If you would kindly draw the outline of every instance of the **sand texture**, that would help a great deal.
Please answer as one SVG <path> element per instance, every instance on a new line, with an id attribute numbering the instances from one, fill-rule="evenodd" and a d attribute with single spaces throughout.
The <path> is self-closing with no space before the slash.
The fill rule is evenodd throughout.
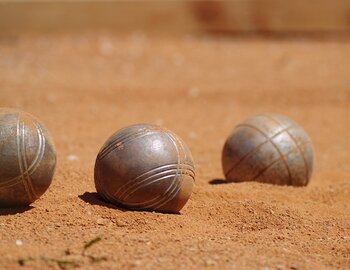
<path id="1" fill-rule="evenodd" d="M 140 32 L 124 35 L 96 32 L 77 35 L 17 36 L 0 38 L 0 106 L 20 108 L 38 117 L 50 131 L 57 149 L 58 165 L 51 187 L 41 198 L 26 209 L 0 209 L 0 269 L 9 269 L 132 269 L 350 269 L 350 263 L 350 44 L 349 40 L 323 39 L 286 39 L 236 38 L 209 36 L 166 37 L 146 35 Z M 143 122 L 159 124 L 173 131 L 183 139 L 192 151 L 197 171 L 196 185 L 192 197 L 179 215 L 148 212 L 135 212 L 117 208 L 100 200 L 96 194 L 93 179 L 93 169 L 96 156 L 104 141 L 115 131 L 128 125 Z M 263 112 L 275 112 L 287 115 L 301 125 L 311 137 L 314 146 L 315 166 L 310 184 L 304 188 L 298 188 L 255 183 L 224 184 L 221 163 L 221 151 L 226 138 L 234 126 L 250 116 Z M 87 248 L 83 254 L 84 244 L 95 239 L 96 243 Z"/>

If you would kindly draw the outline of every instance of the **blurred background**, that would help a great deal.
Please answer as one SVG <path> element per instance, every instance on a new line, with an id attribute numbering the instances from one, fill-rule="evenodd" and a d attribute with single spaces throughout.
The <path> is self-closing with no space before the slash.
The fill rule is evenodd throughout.
<path id="1" fill-rule="evenodd" d="M 350 0 L 311 0 L 307 1 L 299 0 L 292 1 L 268 0 L 195 1 L 187 0 L 171 0 L 167 1 L 155 0 L 124 1 L 112 0 L 105 1 L 87 0 L 0 0 L 0 33 L 17 33 L 39 31 L 63 31 L 107 29 L 121 32 L 138 31 L 156 32 L 165 34 L 184 33 L 190 34 L 206 31 L 224 33 L 272 33 L 276 34 L 295 33 L 340 33 L 349 32 L 350 26 Z"/>

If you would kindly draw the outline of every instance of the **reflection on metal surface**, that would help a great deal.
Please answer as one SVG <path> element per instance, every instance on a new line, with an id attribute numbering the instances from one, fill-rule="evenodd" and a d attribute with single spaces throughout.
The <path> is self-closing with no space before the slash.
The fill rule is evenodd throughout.
<path id="1" fill-rule="evenodd" d="M 144 124 L 140 124 L 127 127 L 115 133 L 109 138 L 100 151 L 97 157 L 95 167 L 95 183 L 97 191 L 104 199 L 117 205 L 136 210 L 153 210 L 163 212 L 171 212 L 175 213 L 179 212 L 188 200 L 191 194 L 195 178 L 195 172 L 192 157 L 190 151 L 179 137 L 167 130 L 154 125 Z"/>
<path id="2" fill-rule="evenodd" d="M 253 181 L 284 185 L 303 186 L 307 185 L 311 177 L 313 165 L 313 152 L 311 142 L 304 130 L 291 120 L 284 116 L 275 114 L 263 114 L 248 119 L 236 127 L 225 143 L 222 155 L 223 170 L 227 180 L 232 182 Z"/>
<path id="3" fill-rule="evenodd" d="M 3 207 L 28 205 L 40 197 L 47 189 L 51 183 L 55 168 L 56 162 L 56 155 L 54 146 L 48 131 L 30 114 L 10 109 L 0 109 L 0 206 Z"/>

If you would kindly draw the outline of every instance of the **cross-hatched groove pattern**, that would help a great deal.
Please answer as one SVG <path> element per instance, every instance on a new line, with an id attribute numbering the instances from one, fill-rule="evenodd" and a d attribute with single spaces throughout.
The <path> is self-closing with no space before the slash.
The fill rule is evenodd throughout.
<path id="1" fill-rule="evenodd" d="M 280 156 L 279 158 L 276 159 L 271 162 L 271 163 L 261 170 L 260 171 L 257 175 L 252 178 L 251 181 L 253 181 L 257 179 L 271 167 L 281 160 Z M 297 148 L 293 148 L 293 149 L 286 153 L 284 156 L 286 158 L 291 154 L 297 152 L 298 150 Z M 300 146 L 302 146 L 307 144 L 310 142 L 307 142 Z"/>
<path id="2" fill-rule="evenodd" d="M 44 154 L 45 148 L 45 137 L 43 136 L 43 132 L 39 124 L 35 123 L 39 143 L 38 144 L 38 149 L 35 157 L 32 163 L 28 168 L 26 157 L 25 132 L 25 126 L 19 115 L 18 117 L 17 130 L 17 145 L 19 166 L 21 175 L 11 180 L 6 182 L 7 183 L 6 187 L 15 185 L 21 178 L 27 194 L 30 201 L 34 201 L 38 197 L 36 193 L 32 183 L 31 174 L 36 170 L 40 163 Z"/>
<path id="3" fill-rule="evenodd" d="M 299 152 L 303 159 L 304 164 L 306 173 L 306 179 L 310 178 L 309 177 L 309 170 L 305 155 L 300 146 L 300 145 L 294 136 L 287 130 L 286 131 L 287 133 L 291 139 L 295 144 Z M 263 116 L 271 120 L 280 125 L 282 124 L 279 121 L 272 117 L 264 114 Z"/>
<path id="4" fill-rule="evenodd" d="M 246 124 L 243 125 L 249 128 L 253 129 L 261 134 L 265 137 L 267 141 L 271 143 L 271 144 L 275 149 L 278 153 L 281 159 L 284 163 L 288 173 L 288 184 L 291 184 L 291 179 L 292 181 L 290 169 L 285 157 L 282 152 L 279 148 L 273 141 L 266 133 L 262 131 L 258 128 L 252 125 Z"/>
<path id="5" fill-rule="evenodd" d="M 43 133 L 43 131 L 40 125 L 36 123 L 35 124 L 36 128 L 38 137 L 38 149 L 35 157 L 28 169 L 24 171 L 24 174 L 28 174 L 30 176 L 38 167 L 43 157 L 45 149 L 45 137 Z M 8 188 L 17 184 L 23 177 L 21 173 L 21 175 L 0 183 L 0 188 Z M 23 143 L 23 139 L 21 139 L 22 143 L 19 143 L 20 139 L 18 135 L 17 138 L 17 147 Z M 18 125 L 17 130 L 17 134 L 19 134 L 20 127 Z M 22 127 L 22 131 L 23 133 L 23 129 Z"/>
<path id="6" fill-rule="evenodd" d="M 269 137 L 263 132 L 259 129 L 254 126 L 247 124 L 240 124 L 235 127 L 237 128 L 242 127 L 251 128 L 258 131 L 259 133 L 263 134 L 263 135 L 266 139 L 265 141 L 257 145 L 255 148 L 244 155 L 227 171 L 226 175 L 228 175 L 232 172 L 245 160 L 257 153 L 261 147 L 270 142 L 270 143 L 274 143 L 271 141 L 278 136 L 285 132 L 288 132 L 288 129 L 292 127 L 290 126 L 289 126 L 283 129 L 270 137 Z"/>
<path id="7" fill-rule="evenodd" d="M 31 181 L 31 176 L 36 170 L 40 164 L 44 154 L 45 148 L 45 139 L 42 128 L 39 124 L 34 122 L 38 138 L 38 148 L 34 159 L 28 168 L 26 157 L 25 134 L 25 128 L 24 124 L 20 119 L 20 114 L 18 118 L 16 139 L 17 141 L 17 156 L 19 164 L 20 171 L 20 175 L 6 181 L 0 183 L 0 189 L 6 189 L 18 184 L 18 183 L 22 182 L 25 188 L 27 193 L 30 200 L 37 198 L 36 194 Z"/>
<path id="8" fill-rule="evenodd" d="M 134 133 L 123 135 L 121 135 L 116 138 L 107 146 L 102 150 L 100 152 L 97 159 L 100 160 L 101 160 L 109 154 L 114 150 L 123 145 L 136 139 L 138 139 L 151 134 L 155 132 L 155 131 L 150 130 L 146 129 L 143 128 Z"/>

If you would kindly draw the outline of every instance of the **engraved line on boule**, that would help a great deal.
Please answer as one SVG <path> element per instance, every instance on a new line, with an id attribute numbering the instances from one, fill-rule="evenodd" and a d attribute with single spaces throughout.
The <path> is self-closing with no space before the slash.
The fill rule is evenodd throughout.
<path id="1" fill-rule="evenodd" d="M 115 191 L 116 196 L 120 192 L 131 183 L 137 182 L 146 177 L 146 178 L 150 176 L 148 175 L 152 175 L 154 174 L 159 172 L 157 171 L 161 171 L 166 170 L 172 168 L 177 168 L 177 164 L 165 164 L 167 165 L 160 166 L 152 169 L 138 176 L 132 180 L 131 180 L 127 182 L 123 184 L 125 185 L 120 186 L 116 192 Z M 180 164 L 182 169 L 183 168 L 190 170 L 195 176 L 195 172 L 193 166 L 192 167 L 189 163 L 188 166 L 185 164 Z M 124 192 L 123 190 L 122 193 Z"/>
<path id="2" fill-rule="evenodd" d="M 231 172 L 239 166 L 241 162 L 255 154 L 257 152 L 258 152 L 261 147 L 269 142 L 268 138 L 267 140 L 261 143 L 255 147 L 255 148 L 248 152 L 239 159 L 239 160 L 224 174 L 228 176 Z M 284 129 L 278 132 L 271 137 L 271 140 L 275 138 L 284 132 L 288 130 L 292 126 L 289 126 Z M 250 128 L 254 127 L 254 126 L 247 124 L 240 124 L 235 127 L 236 128 Z M 264 136 L 265 138 L 267 137 L 265 136 Z"/>
<path id="3" fill-rule="evenodd" d="M 26 193 L 29 199 L 29 201 L 32 201 L 32 198 L 30 192 L 23 174 L 24 172 L 22 160 L 23 156 L 21 146 L 22 146 L 21 139 L 22 141 L 21 124 L 20 114 L 18 114 L 17 131 L 17 150 L 19 166 L 21 176 L 22 180 L 22 184 L 23 184 L 26 191 Z"/>
<path id="4" fill-rule="evenodd" d="M 293 125 L 293 124 L 289 124 L 283 123 L 274 118 L 272 115 L 265 113 L 259 115 L 260 117 L 264 117 L 274 122 L 279 126 L 283 127 L 288 126 L 292 127 Z M 289 120 L 288 122 L 290 122 Z M 291 122 L 293 123 L 293 121 Z"/>
<path id="5" fill-rule="evenodd" d="M 101 159 L 108 155 L 115 150 L 117 150 L 126 144 L 131 142 L 133 141 L 149 135 L 154 133 L 152 132 L 148 132 L 150 133 L 139 134 L 141 135 L 130 138 L 127 140 L 121 143 L 116 144 L 114 148 L 109 151 L 104 156 L 99 159 Z"/>
<path id="6" fill-rule="evenodd" d="M 169 136 L 174 139 L 174 144 L 178 152 L 178 157 L 179 163 L 184 163 L 181 159 L 184 155 L 185 160 L 185 164 L 189 165 L 187 162 L 187 154 L 186 150 L 183 145 L 181 139 L 174 134 L 170 133 L 168 133 Z M 176 183 L 177 188 L 170 193 L 169 197 L 163 204 L 156 206 L 154 206 L 154 209 L 158 209 L 176 197 L 179 192 L 181 190 L 184 183 L 184 180 L 183 175 L 181 172 L 181 177 L 179 183 Z M 176 141 L 179 143 L 180 147 L 180 150 L 177 146 Z M 195 181 L 195 179 L 196 178 L 192 177 L 193 181 Z"/>
<path id="7" fill-rule="evenodd" d="M 175 134 L 173 134 L 173 137 L 177 140 L 180 145 L 182 150 L 181 150 L 184 155 L 184 159 L 185 161 L 184 163 L 189 166 L 192 166 L 187 162 L 189 162 L 186 149 L 180 137 L 179 137 Z M 194 169 L 193 170 L 194 176 L 195 176 L 195 169 Z M 195 181 L 195 178 L 196 177 L 192 177 L 194 181 Z M 193 165 L 193 169 L 194 167 Z"/>
<path id="8" fill-rule="evenodd" d="M 41 162 L 45 152 L 45 146 L 46 140 L 41 126 L 37 123 L 35 123 L 37 133 L 38 137 L 39 144 L 38 148 L 37 153 L 32 163 L 29 167 L 28 170 L 28 174 L 31 175 L 38 167 L 40 163 Z"/>
<path id="9" fill-rule="evenodd" d="M 292 140 L 295 144 L 299 151 L 303 159 L 306 172 L 306 181 L 308 181 L 309 177 L 309 170 L 308 166 L 304 153 L 300 147 L 297 140 L 296 139 L 287 129 L 286 131 L 287 133 Z M 281 125 L 282 125 L 279 121 L 271 116 L 267 115 L 264 115 L 265 117 L 270 119 Z"/>
<path id="10" fill-rule="evenodd" d="M 143 205 L 143 206 L 148 208 L 149 207 L 154 203 L 159 203 L 156 201 L 160 198 L 164 198 L 163 197 L 162 195 L 157 195 L 157 196 L 147 201 L 146 201 L 139 203 L 128 202 L 121 200 L 121 203 L 131 205 Z M 142 188 L 146 186 L 151 185 L 157 182 L 162 181 L 163 181 L 169 178 L 173 178 L 176 176 L 176 172 L 174 172 L 174 173 L 162 176 L 149 183 L 145 184 Z M 129 197 L 129 194 L 128 195 Z"/>
<path id="11" fill-rule="evenodd" d="M 143 208 L 151 208 L 156 209 L 162 206 L 169 201 L 168 198 L 169 194 L 167 193 L 173 194 L 173 192 L 176 192 L 176 194 L 179 190 L 179 188 L 177 188 L 177 180 L 179 173 L 179 168 L 180 162 L 179 151 L 174 141 L 170 136 L 168 132 L 165 133 L 173 143 L 177 152 L 178 156 L 177 172 L 176 173 L 173 177 L 174 177 L 171 183 L 164 193 L 163 195 L 156 196 L 155 198 L 151 200 L 152 202 L 152 204 L 146 204 L 148 205 L 142 204 L 146 206 Z M 157 199 L 160 197 L 160 200 Z M 154 201 L 155 199 L 155 202 L 153 202 Z"/>
<path id="12" fill-rule="evenodd" d="M 145 202 L 140 203 L 142 204 L 144 208 L 152 209 L 156 209 L 153 207 L 156 206 L 160 204 L 163 205 L 163 202 L 168 199 L 169 194 L 172 194 L 177 189 L 176 179 L 179 172 L 177 170 L 176 173 L 161 177 L 160 180 L 160 181 L 164 181 L 166 179 L 171 177 L 172 178 L 172 182 L 171 183 L 164 193 L 165 194 L 155 196 L 155 197 Z"/>
<path id="13" fill-rule="evenodd" d="M 123 133 L 124 131 L 128 129 L 128 127 L 124 128 L 123 128 L 117 132 L 112 135 L 112 137 L 115 136 L 113 140 L 109 142 L 109 144 L 104 147 L 100 152 L 101 152 L 108 147 L 109 147 L 114 143 L 121 139 L 123 140 L 123 138 L 128 137 L 128 136 L 136 134 L 141 132 L 141 133 L 147 130 L 145 127 L 143 127 L 133 131 L 134 132 Z"/>
<path id="14" fill-rule="evenodd" d="M 37 198 L 30 178 L 28 175 L 27 170 L 28 172 L 27 156 L 26 152 L 25 135 L 25 128 L 24 123 L 23 121 L 21 130 L 22 132 L 22 142 L 21 140 L 22 146 L 22 155 L 23 157 L 22 162 L 24 171 L 23 174 L 24 177 L 31 195 L 33 200 Z"/>
<path id="15" fill-rule="evenodd" d="M 29 168 L 28 172 L 30 176 L 39 166 L 44 156 L 45 152 L 45 148 L 46 140 L 43 129 L 39 123 L 35 123 L 36 129 L 38 134 L 38 138 L 39 144 L 37 154 L 35 157 L 34 161 L 32 163 L 29 167 L 30 169 Z"/>
<path id="16" fill-rule="evenodd" d="M 180 150 L 176 141 L 171 132 L 166 132 L 166 134 L 173 143 L 178 157 L 177 170 L 176 174 L 173 179 L 171 187 L 169 186 L 167 190 L 165 192 L 161 200 L 160 201 L 155 203 L 150 206 L 151 207 L 155 209 L 158 209 L 163 206 L 167 203 L 174 198 L 181 188 L 182 180 L 181 178 L 179 182 L 180 170 L 180 164 L 182 164 L 181 155 Z M 171 195 L 174 194 L 174 196 Z"/>
<path id="17" fill-rule="evenodd" d="M 144 132 L 136 132 L 138 133 L 127 134 L 119 136 L 116 138 L 111 142 L 103 149 L 99 152 L 98 157 L 98 159 L 101 159 L 108 155 L 108 154 L 120 145 L 123 144 L 124 141 L 130 139 L 128 138 L 136 137 L 140 134 L 144 134 Z"/>
<path id="18" fill-rule="evenodd" d="M 118 189 L 113 195 L 119 198 L 120 197 L 124 197 L 124 195 L 125 191 L 122 191 L 127 185 L 126 191 L 130 189 L 130 182 L 139 181 L 139 178 L 143 176 L 144 175 L 140 176 L 139 176 L 133 180 L 129 181 L 128 181 L 123 185 L 119 188 Z M 132 139 L 138 139 L 143 137 L 144 136 L 156 133 L 155 130 L 152 130 L 144 128 L 143 127 L 142 132 L 138 132 L 134 134 L 142 134 Z M 122 194 L 120 196 L 118 195 L 121 190 Z M 145 130 L 149 131 L 146 133 L 144 133 Z M 146 174 L 150 173 L 149 171 L 144 174 Z M 130 140 L 126 141 L 129 142 L 130 142 Z M 122 143 L 125 144 L 126 142 Z M 117 149 L 116 147 L 115 149 Z M 102 156 L 101 158 L 103 158 Z"/>
<path id="19" fill-rule="evenodd" d="M 35 170 L 37 167 L 38 157 L 43 156 L 43 152 L 45 151 L 38 150 L 36 157 L 31 164 L 26 172 L 29 174 L 30 174 L 35 171 Z M 21 179 L 22 176 L 20 175 L 21 176 L 17 176 L 0 184 L 1 187 L 3 187 L 5 183 L 6 187 L 8 186 L 6 184 L 12 184 L 9 182 L 14 182 L 11 186 L 17 184 L 18 181 L 16 180 Z M 42 149 L 41 147 L 42 143 L 40 139 L 39 141 L 39 145 L 38 149 Z M 45 138 L 41 136 L 42 139 L 45 140 Z"/>
<path id="20" fill-rule="evenodd" d="M 183 181 L 182 176 L 179 181 L 179 177 L 181 176 L 180 171 L 180 164 L 182 164 L 181 155 L 180 151 L 176 142 L 176 137 L 175 139 L 171 132 L 167 132 L 166 134 L 170 139 L 173 143 L 176 151 L 177 151 L 178 155 L 178 170 L 176 175 L 174 176 L 173 185 L 172 189 L 168 188 L 168 189 L 165 193 L 162 200 L 150 206 L 151 207 L 155 209 L 158 209 L 165 205 L 170 201 L 177 196 L 178 192 L 180 191 L 183 184 Z"/>
<path id="21" fill-rule="evenodd" d="M 119 198 L 124 201 L 125 200 L 138 190 L 159 181 L 159 179 L 165 176 L 170 175 L 175 175 L 178 170 L 177 168 L 173 169 L 170 169 L 165 171 L 159 172 L 141 181 L 136 183 L 129 188 L 124 191 Z M 181 167 L 180 172 L 181 174 L 185 174 L 190 176 L 190 177 L 194 178 L 194 174 L 186 174 L 187 170 L 182 168 Z"/>
<path id="22" fill-rule="evenodd" d="M 117 136 L 104 148 L 100 151 L 99 155 L 104 156 L 105 154 L 105 152 L 107 152 L 112 149 L 117 145 L 124 141 L 124 140 L 137 135 L 140 134 L 142 134 L 147 131 L 145 128 L 142 128 L 133 133 L 121 134 Z"/>
<path id="23" fill-rule="evenodd" d="M 138 176 L 132 180 L 130 181 L 133 182 L 140 179 L 140 178 L 147 177 L 148 177 L 149 174 L 157 173 L 158 171 L 162 171 L 162 170 L 171 168 L 175 167 L 176 169 L 177 165 L 178 164 L 165 164 L 167 165 L 160 166 L 152 169 Z M 191 171 L 192 171 L 193 174 L 195 174 L 194 168 L 192 165 L 188 164 L 180 164 L 180 166 L 185 168 Z M 126 184 L 121 187 L 122 188 L 128 184 Z"/>
<path id="24" fill-rule="evenodd" d="M 267 170 L 276 163 L 282 159 L 280 157 L 278 158 L 273 161 L 259 172 L 256 176 L 251 179 L 250 181 L 254 181 L 259 177 Z M 284 156 L 287 157 L 291 154 L 298 151 L 296 148 L 293 148 L 293 149 L 286 153 Z"/>
<path id="25" fill-rule="evenodd" d="M 28 170 L 27 157 L 26 150 L 25 125 L 23 120 L 22 122 L 22 130 L 21 128 L 22 134 L 22 160 L 23 170 L 24 168 L 23 176 L 27 184 L 28 188 L 29 191 L 33 201 L 37 198 L 36 194 L 33 187 L 31 180 L 28 174 Z"/>
<path id="26" fill-rule="evenodd" d="M 133 203 L 123 202 L 123 199 L 126 198 L 136 191 L 135 189 L 130 193 L 130 188 L 135 188 L 135 183 L 130 187 L 123 191 L 124 187 L 130 183 L 130 181 L 118 189 L 117 192 L 118 194 L 122 190 L 121 202 L 119 199 L 109 198 L 109 201 L 113 201 L 119 204 L 127 206 L 134 206 L 134 208 L 150 208 L 153 206 L 161 207 L 163 205 L 173 198 L 177 194 L 180 189 L 181 185 L 179 187 L 177 180 L 179 176 L 179 173 L 187 172 L 186 174 L 192 177 L 194 181 L 194 168 L 189 164 L 181 164 L 181 171 L 179 166 L 180 160 L 179 152 L 177 148 L 176 144 L 174 144 L 178 155 L 178 164 L 171 164 L 159 167 L 145 173 L 140 176 L 134 178 L 138 180 L 141 178 L 145 183 L 145 177 L 148 180 L 152 179 L 156 177 L 153 181 L 161 181 L 165 179 L 170 177 L 175 179 L 167 189 L 164 193 L 164 195 L 159 195 L 146 202 L 138 203 Z M 100 153 L 98 159 L 102 158 L 111 151 L 113 151 L 115 146 L 119 146 L 120 142 L 115 143 L 118 140 L 114 140 L 113 146 L 105 147 Z M 147 134 L 140 136 L 136 135 L 128 136 L 126 142 L 154 133 L 151 129 Z M 161 167 L 166 167 L 170 168 L 169 172 L 164 172 L 164 168 Z M 143 187 L 142 182 L 140 187 L 138 183 L 137 189 Z M 97 172 L 97 176 L 99 179 L 99 168 Z M 157 175 L 152 175 L 152 172 L 155 171 Z M 149 182 L 145 185 L 150 185 L 154 183 Z M 163 175 L 170 172 L 173 172 L 169 175 Z M 98 184 L 99 189 L 101 189 L 99 182 Z M 109 197 L 107 193 L 105 197 Z M 159 196 L 161 200 L 158 201 Z M 170 138 L 173 143 L 175 142 Z M 159 176 L 163 176 L 160 179 Z M 116 138 L 119 140 L 121 138 Z M 123 138 L 125 139 L 125 135 Z"/>
<path id="27" fill-rule="evenodd" d="M 22 180 L 23 181 L 21 181 L 24 186 L 27 195 L 30 201 L 32 200 L 32 199 L 29 188 L 28 188 L 26 180 L 24 177 L 23 159 L 23 155 L 21 147 L 22 147 L 22 127 L 21 116 L 22 115 L 18 114 L 17 131 L 17 143 L 18 157 L 20 172 L 20 176 Z M 23 128 L 24 130 L 24 126 L 23 124 Z"/>
<path id="28" fill-rule="evenodd" d="M 147 179 L 152 176 L 161 172 L 171 169 L 176 169 L 178 165 L 176 164 L 168 164 L 166 165 L 160 166 L 150 170 L 138 176 L 132 180 L 129 181 L 120 187 L 118 189 L 115 193 L 115 196 L 120 197 L 122 196 L 124 192 L 136 184 Z M 191 165 L 187 164 L 180 164 L 181 169 L 186 169 L 190 171 L 194 176 L 195 174 L 194 168 Z M 126 187 L 125 191 L 121 191 Z M 129 184 L 132 183 L 131 185 Z"/>
<path id="29" fill-rule="evenodd" d="M 151 209 L 155 210 L 158 209 L 171 200 L 172 198 L 168 199 L 170 198 L 167 199 L 167 196 L 163 196 L 159 195 L 154 198 L 148 201 L 140 203 L 124 203 L 124 205 L 126 205 L 130 206 L 134 209 Z M 174 194 L 176 195 L 181 189 L 182 185 L 182 181 L 180 184 L 181 185 L 174 185 L 171 190 L 168 191 L 169 195 Z M 161 181 L 165 181 L 167 177 L 168 178 L 176 176 L 177 175 L 170 175 L 162 177 L 165 179 L 161 179 Z M 166 200 L 163 204 L 161 201 L 157 202 L 158 198 L 166 199 Z M 153 201 L 157 201 L 155 203 L 151 204 Z M 162 204 L 159 206 L 156 205 L 160 203 Z"/>
<path id="30" fill-rule="evenodd" d="M 271 138 L 258 128 L 252 125 L 246 124 L 243 125 L 245 126 L 255 130 L 263 135 L 271 144 L 275 149 L 279 153 L 280 157 L 284 163 L 286 168 L 287 169 L 289 178 L 288 183 L 291 183 L 291 173 L 288 164 L 285 159 L 284 155 L 283 154 L 280 150 L 278 146 L 273 142 Z M 231 171 L 232 173 L 232 170 Z"/>
<path id="31" fill-rule="evenodd" d="M 122 192 L 123 193 L 119 196 L 118 197 L 122 199 L 126 199 L 128 197 L 133 193 L 144 186 L 146 186 L 148 185 L 157 179 L 157 178 L 157 177 L 173 172 L 175 172 L 179 169 L 175 168 L 172 168 L 174 169 L 165 170 L 152 175 L 140 181 L 135 182 Z M 180 168 L 181 173 L 190 176 L 193 180 L 194 178 L 194 174 L 190 171 L 189 171 L 185 168 Z M 147 182 L 150 181 L 151 179 L 151 182 Z M 156 178 L 156 179 L 154 179 L 152 178 Z M 145 185 L 143 184 L 146 183 Z"/>
<path id="32" fill-rule="evenodd" d="M 305 178 L 306 182 L 307 182 L 309 178 L 309 170 L 308 166 L 304 153 L 300 147 L 300 146 L 297 142 L 297 141 L 294 136 L 293 137 L 291 133 L 287 131 L 287 133 L 295 144 L 301 155 L 304 162 L 305 169 L 306 173 L 306 180 Z"/>
<path id="33" fill-rule="evenodd" d="M 28 174 L 29 175 L 30 175 L 35 172 L 41 161 L 44 154 L 45 148 L 45 138 L 43 134 L 43 132 L 39 124 L 37 130 L 39 138 L 39 144 L 37 154 L 31 165 L 29 167 L 27 171 L 24 172 Z M 0 183 L 0 188 L 4 188 L 5 189 L 13 186 L 16 185 L 22 181 L 20 181 L 22 178 L 22 174 L 4 182 Z"/>
<path id="34" fill-rule="evenodd" d="M 122 141 L 116 142 L 118 143 L 113 144 L 113 146 L 109 148 L 109 150 L 105 152 L 104 153 L 103 155 L 99 155 L 98 158 L 99 159 L 101 160 L 102 159 L 108 155 L 115 150 L 128 143 L 132 141 L 154 133 L 156 132 L 150 131 L 149 132 L 136 134 L 132 136 L 128 136 L 127 141 L 126 139 Z"/>
<path id="35" fill-rule="evenodd" d="M 161 198 L 161 200 L 155 202 L 147 207 L 150 208 L 155 209 L 155 210 L 160 208 L 173 199 L 178 193 L 181 189 L 182 185 L 182 181 L 178 181 L 179 173 L 179 172 L 174 176 L 174 180 L 172 180 L 172 184 L 170 188 L 170 185 L 169 187 Z"/>
<path id="36" fill-rule="evenodd" d="M 25 171 L 25 177 L 26 175 L 28 185 L 35 199 L 39 197 L 36 193 L 35 189 L 33 185 L 32 180 L 30 176 L 36 170 L 40 163 L 43 157 L 45 149 L 45 140 L 41 126 L 34 119 L 33 122 L 35 126 L 38 137 L 38 149 L 35 157 L 34 160 L 30 166 L 32 169 L 31 173 L 29 173 L 29 169 L 27 169 L 27 163 L 26 158 L 24 159 Z M 23 130 L 23 146 L 24 154 L 26 150 L 26 148 L 24 142 L 24 127 Z M 23 156 L 26 157 L 26 154 Z"/>
<path id="37" fill-rule="evenodd" d="M 145 202 L 140 203 L 140 205 L 143 205 L 143 208 L 151 209 L 156 209 L 155 206 L 158 208 L 164 205 L 167 202 L 163 203 L 168 198 L 169 194 L 173 194 L 173 192 L 177 192 L 176 193 L 179 191 L 180 187 L 177 187 L 177 184 L 175 180 L 172 180 L 172 182 L 164 193 L 164 195 L 158 195 L 150 200 Z M 178 173 L 176 174 L 166 176 L 162 177 L 165 179 L 161 179 L 159 180 L 165 181 L 163 180 L 170 177 L 172 178 L 176 178 Z M 160 206 L 156 206 L 159 205 L 160 203 Z"/>
<path id="38" fill-rule="evenodd" d="M 102 159 L 106 156 L 112 151 L 117 148 L 119 147 L 117 146 L 124 144 L 129 141 L 130 138 L 139 138 L 139 135 L 145 135 L 149 134 L 154 133 L 154 131 L 143 129 L 141 129 L 134 133 L 129 134 L 121 135 L 116 138 L 111 142 L 103 149 L 99 152 L 98 157 L 98 159 Z"/>

